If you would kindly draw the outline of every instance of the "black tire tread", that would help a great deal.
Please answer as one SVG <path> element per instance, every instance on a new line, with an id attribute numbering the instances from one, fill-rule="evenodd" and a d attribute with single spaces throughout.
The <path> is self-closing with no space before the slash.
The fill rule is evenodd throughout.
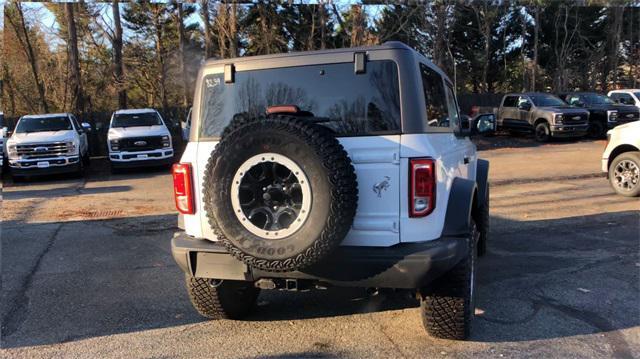
<path id="1" fill-rule="evenodd" d="M 490 193 L 489 184 L 487 184 L 486 200 L 484 204 L 479 207 L 475 220 L 477 224 L 479 233 L 479 239 L 477 251 L 479 257 L 486 255 L 488 244 L 488 238 L 490 230 Z"/>
<path id="2" fill-rule="evenodd" d="M 190 301 L 199 314 L 207 318 L 214 319 L 241 319 L 251 312 L 255 304 L 259 292 L 258 288 L 253 287 L 253 283 L 249 282 L 224 281 L 217 287 L 212 287 L 209 283 L 210 279 L 192 277 L 187 275 L 185 279 Z M 238 292 L 238 287 L 246 286 L 244 292 Z"/>
<path id="3" fill-rule="evenodd" d="M 210 157 L 205 170 L 203 193 L 205 208 L 210 226 L 217 237 L 231 254 L 251 267 L 274 272 L 283 272 L 302 269 L 317 263 L 339 245 L 350 229 L 356 212 L 358 197 L 357 181 L 354 168 L 346 152 L 336 138 L 332 136 L 330 130 L 293 116 L 274 115 L 274 116 L 250 118 L 243 116 L 237 116 L 223 132 L 223 136 Z M 323 160 L 323 164 L 330 174 L 328 179 L 332 186 L 331 194 L 332 198 L 327 224 L 318 239 L 304 251 L 293 257 L 281 260 L 272 260 L 259 258 L 244 252 L 231 243 L 220 229 L 212 213 L 214 206 L 213 193 L 216 180 L 212 174 L 217 162 L 222 160 L 222 154 L 226 152 L 226 147 L 235 142 L 236 136 L 246 131 L 260 131 L 262 127 L 288 132 L 294 135 L 303 134 L 306 138 L 311 140 L 309 144 Z"/>
<path id="4" fill-rule="evenodd" d="M 427 293 L 422 296 L 420 304 L 420 311 L 423 324 L 428 333 L 434 337 L 443 339 L 462 340 L 467 339 L 470 333 L 471 320 L 474 314 L 473 301 L 469 295 L 470 289 L 470 268 L 476 245 L 471 237 L 468 241 L 469 245 L 469 253 L 464 259 L 448 272 L 434 282 Z"/>

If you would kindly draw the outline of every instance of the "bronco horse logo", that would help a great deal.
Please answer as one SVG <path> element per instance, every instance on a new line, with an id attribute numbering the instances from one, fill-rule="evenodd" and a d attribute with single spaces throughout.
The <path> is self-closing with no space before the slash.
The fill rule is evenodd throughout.
<path id="1" fill-rule="evenodd" d="M 375 184 L 374 184 L 373 188 L 374 194 L 375 192 L 380 199 L 382 195 L 382 192 L 387 190 L 389 187 L 391 178 L 388 176 L 384 176 L 385 178 L 384 180 Z"/>

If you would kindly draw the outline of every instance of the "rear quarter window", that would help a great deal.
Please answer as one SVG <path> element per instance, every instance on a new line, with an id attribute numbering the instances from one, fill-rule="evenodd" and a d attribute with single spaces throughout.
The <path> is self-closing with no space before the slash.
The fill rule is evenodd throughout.
<path id="1" fill-rule="evenodd" d="M 223 74 L 206 75 L 202 84 L 201 117 L 199 132 L 201 138 L 218 138 L 235 115 L 257 116 L 264 115 L 268 106 L 289 104 L 298 106 L 301 110 L 310 112 L 316 117 L 322 117 L 328 120 L 321 125 L 329 127 L 339 136 L 356 136 L 400 133 L 400 100 L 397 65 L 392 61 L 368 61 L 366 74 L 355 74 L 353 63 L 328 64 L 236 72 L 234 83 L 224 83 Z"/>
<path id="2" fill-rule="evenodd" d="M 503 107 L 515 107 L 517 106 L 519 97 L 517 96 L 506 96 L 503 102 Z"/>

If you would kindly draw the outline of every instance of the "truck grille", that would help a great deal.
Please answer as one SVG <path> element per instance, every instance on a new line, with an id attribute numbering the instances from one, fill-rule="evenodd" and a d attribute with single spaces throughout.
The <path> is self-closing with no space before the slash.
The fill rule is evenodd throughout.
<path id="1" fill-rule="evenodd" d="M 124 138 L 120 139 L 120 150 L 133 152 L 140 151 L 146 151 L 158 149 L 163 149 L 162 140 L 162 136 L 152 136 L 150 137 L 136 137 Z"/>
<path id="2" fill-rule="evenodd" d="M 617 121 L 619 123 L 625 123 L 639 120 L 640 118 L 640 112 L 635 111 L 637 112 L 618 112 L 618 116 Z"/>
<path id="3" fill-rule="evenodd" d="M 564 114 L 563 117 L 563 123 L 571 125 L 586 124 L 588 120 L 588 116 L 585 114 Z"/>
<path id="4" fill-rule="evenodd" d="M 36 158 L 42 158 L 62 156 L 67 155 L 69 150 L 67 144 L 64 142 L 55 142 L 53 143 L 31 144 L 27 144 L 17 145 L 17 154 L 27 159 Z"/>

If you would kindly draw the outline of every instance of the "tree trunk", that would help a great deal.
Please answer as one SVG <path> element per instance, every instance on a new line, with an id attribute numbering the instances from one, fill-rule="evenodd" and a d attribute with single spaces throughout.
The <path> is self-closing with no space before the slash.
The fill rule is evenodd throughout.
<path id="1" fill-rule="evenodd" d="M 446 28 L 446 13 L 447 5 L 437 3 L 434 4 L 435 8 L 435 20 L 436 26 L 433 55 L 433 58 L 435 65 L 441 68 L 444 68 L 444 61 L 446 50 L 445 44 Z"/>
<path id="2" fill-rule="evenodd" d="M 159 7 L 165 5 L 152 4 L 153 16 L 153 20 L 155 28 L 155 32 L 157 64 L 157 68 L 159 79 L 159 89 L 163 112 L 167 113 L 168 105 L 166 90 L 166 72 L 164 54 L 165 56 L 165 51 L 163 41 L 163 25 L 161 21 L 160 14 L 161 11 Z"/>
<path id="3" fill-rule="evenodd" d="M 18 13 L 20 24 L 20 30 L 18 29 L 18 25 L 13 22 L 10 17 L 9 20 L 17 34 L 22 32 L 24 36 L 24 41 L 21 41 L 23 47 L 27 56 L 37 89 L 38 90 L 40 111 L 47 114 L 49 111 L 48 105 L 46 101 L 44 85 L 40 78 L 40 76 L 37 62 L 31 42 L 21 6 L 20 2 L 15 2 L 14 5 Z M 20 36 L 16 37 L 20 40 Z"/>
<path id="4" fill-rule="evenodd" d="M 238 55 L 237 45 L 238 43 L 237 18 L 237 4 L 234 0 L 231 6 L 231 12 L 229 20 L 230 21 L 229 28 L 229 36 L 230 48 L 229 46 L 230 53 L 230 57 L 237 57 Z"/>
<path id="5" fill-rule="evenodd" d="M 204 25 L 204 41 L 205 59 L 213 56 L 212 42 L 211 33 L 211 27 L 209 9 L 209 0 L 201 0 L 201 9 Z"/>
<path id="6" fill-rule="evenodd" d="M 538 6 L 535 6 L 534 11 L 535 11 L 534 38 L 534 53 L 533 66 L 531 86 L 531 90 L 535 92 L 537 88 L 537 81 L 538 59 L 538 51 L 539 23 L 540 25 L 539 14 L 540 10 Z"/>
<path id="7" fill-rule="evenodd" d="M 319 1 L 319 5 L 318 3 L 320 14 L 320 49 L 325 49 L 326 47 L 326 12 L 325 5 L 323 1 Z"/>
<path id="8" fill-rule="evenodd" d="M 119 4 L 119 0 L 115 0 L 112 4 L 112 10 L 114 25 L 114 36 L 112 40 L 114 68 L 114 73 L 118 94 L 118 105 L 120 109 L 127 109 L 127 93 L 124 81 L 124 68 L 122 54 L 123 43 L 122 36 L 123 33 L 121 24 Z"/>
<path id="9" fill-rule="evenodd" d="M 186 108 L 189 104 L 189 90 L 188 77 L 186 65 L 185 42 L 184 15 L 182 3 L 176 3 L 178 10 L 178 26 L 179 48 L 179 59 L 181 70 L 181 74 L 183 87 L 182 102 L 182 106 Z"/>
<path id="10" fill-rule="evenodd" d="M 68 39 L 67 37 L 68 57 L 71 70 L 70 79 L 74 109 L 77 115 L 84 113 L 84 97 L 82 85 L 79 58 L 77 35 L 74 13 L 74 3 L 65 3 L 65 12 L 66 18 Z"/>

